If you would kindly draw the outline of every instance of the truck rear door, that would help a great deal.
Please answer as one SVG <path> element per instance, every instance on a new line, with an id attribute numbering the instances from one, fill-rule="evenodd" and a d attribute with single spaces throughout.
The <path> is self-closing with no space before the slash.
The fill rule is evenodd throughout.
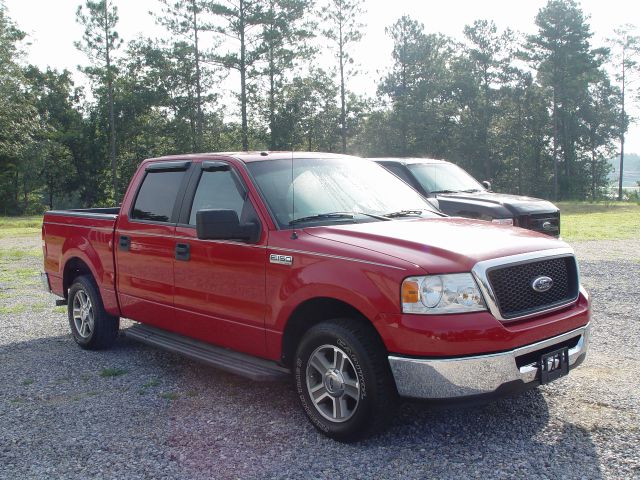
<path id="1" fill-rule="evenodd" d="M 201 209 L 230 209 L 236 211 L 241 223 L 261 222 L 247 188 L 236 169 L 229 163 L 222 161 L 206 161 L 194 166 L 191 181 L 185 196 L 179 222 L 176 228 L 174 271 L 176 319 L 183 333 L 191 337 L 251 354 L 260 356 L 265 354 L 265 289 L 266 235 L 263 226 L 257 243 L 226 240 L 198 240 L 196 232 L 196 212 Z"/>
<path id="2" fill-rule="evenodd" d="M 132 181 L 134 185 L 138 185 L 137 191 L 123 204 L 115 235 L 118 295 L 122 316 L 169 330 L 176 331 L 174 303 L 173 264 L 175 252 L 175 233 L 176 223 L 190 172 L 191 161 L 171 161 L 151 163 L 144 169 L 140 169 Z"/>

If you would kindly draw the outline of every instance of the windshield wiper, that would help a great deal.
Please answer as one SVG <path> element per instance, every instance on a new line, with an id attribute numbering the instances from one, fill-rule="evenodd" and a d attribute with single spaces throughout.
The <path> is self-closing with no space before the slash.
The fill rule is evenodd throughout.
<path id="1" fill-rule="evenodd" d="M 391 218 L 403 217 L 414 216 L 422 216 L 422 214 L 424 210 L 400 210 L 402 211 L 392 212 L 384 215 L 384 217 Z"/>
<path id="2" fill-rule="evenodd" d="M 451 190 L 436 190 L 428 192 L 431 194 L 444 194 L 459 193 L 459 191 Z"/>
<path id="3" fill-rule="evenodd" d="M 354 215 L 349 213 L 334 212 L 332 213 L 325 213 L 308 216 L 303 217 L 294 219 L 289 222 L 289 225 L 292 225 L 308 221 L 327 219 L 354 219 Z"/>
<path id="4" fill-rule="evenodd" d="M 461 190 L 460 193 L 473 193 L 480 192 L 483 190 L 472 188 L 474 189 Z"/>
<path id="5" fill-rule="evenodd" d="M 354 219 L 356 215 L 360 215 L 369 217 L 380 220 L 387 221 L 391 219 L 384 216 L 361 212 L 332 212 L 330 213 L 326 213 L 308 216 L 294 219 L 289 222 L 289 225 L 292 225 L 308 221 L 328 219 L 336 219 L 340 220 L 345 219 Z"/>

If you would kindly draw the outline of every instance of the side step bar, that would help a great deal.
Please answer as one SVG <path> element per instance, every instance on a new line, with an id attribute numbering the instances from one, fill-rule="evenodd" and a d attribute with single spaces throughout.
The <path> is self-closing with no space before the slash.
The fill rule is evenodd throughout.
<path id="1" fill-rule="evenodd" d="M 289 378 L 290 370 L 280 366 L 273 362 L 198 341 L 188 337 L 176 334 L 142 324 L 137 324 L 123 331 L 129 337 L 152 346 L 158 347 L 172 352 L 181 354 L 191 359 L 219 369 L 257 381 L 284 381 Z"/>

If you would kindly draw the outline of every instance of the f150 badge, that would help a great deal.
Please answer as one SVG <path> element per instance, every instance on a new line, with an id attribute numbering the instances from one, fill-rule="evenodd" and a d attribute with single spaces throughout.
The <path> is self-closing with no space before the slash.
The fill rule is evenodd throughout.
<path id="1" fill-rule="evenodd" d="M 270 263 L 276 264 L 287 265 L 292 265 L 293 261 L 293 256 L 274 254 L 270 254 Z"/>

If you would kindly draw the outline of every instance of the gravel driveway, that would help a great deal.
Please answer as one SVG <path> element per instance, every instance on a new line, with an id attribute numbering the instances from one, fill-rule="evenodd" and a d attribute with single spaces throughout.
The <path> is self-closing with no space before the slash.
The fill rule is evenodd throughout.
<path id="1" fill-rule="evenodd" d="M 70 337 L 64 308 L 52 306 L 52 298 L 40 292 L 33 274 L 40 269 L 39 237 L 21 240 L 0 239 L 0 317 L 0 479 L 47 478 L 108 479 L 347 478 L 379 479 L 390 478 L 640 478 L 640 320 L 637 308 L 640 257 L 638 241 L 606 241 L 575 244 L 584 283 L 592 295 L 594 307 L 592 349 L 585 363 L 568 377 L 528 393 L 475 408 L 447 409 L 411 404 L 403 406 L 389 432 L 353 446 L 340 444 L 317 434 L 300 411 L 290 384 L 258 384 L 122 338 L 113 350 L 87 353 L 76 346 Z"/>

